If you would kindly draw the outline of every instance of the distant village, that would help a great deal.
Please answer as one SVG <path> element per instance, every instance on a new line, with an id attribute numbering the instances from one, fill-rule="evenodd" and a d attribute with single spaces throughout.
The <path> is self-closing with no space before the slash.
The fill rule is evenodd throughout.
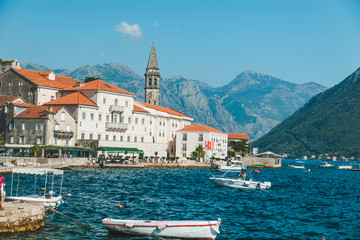
<path id="1" fill-rule="evenodd" d="M 77 157 L 126 155 L 152 159 L 166 158 L 171 159 L 184 159 L 195 158 L 200 161 L 212 159 L 224 159 L 228 158 L 229 142 L 234 141 L 242 142 L 245 147 L 241 152 L 248 153 L 247 149 L 249 138 L 248 134 L 232 133 L 225 133 L 208 126 L 192 124 L 193 119 L 189 116 L 169 108 L 160 106 L 159 98 L 160 92 L 160 74 L 154 45 L 152 45 L 144 80 L 145 92 L 145 102 L 135 101 L 135 94 L 98 79 L 86 82 L 80 82 L 72 78 L 56 75 L 51 71 L 40 72 L 23 69 L 17 60 L 7 61 L 0 61 L 0 129 L 1 137 L 0 154 L 19 156 L 66 157 Z M 205 155 L 193 155 L 198 147 Z"/>

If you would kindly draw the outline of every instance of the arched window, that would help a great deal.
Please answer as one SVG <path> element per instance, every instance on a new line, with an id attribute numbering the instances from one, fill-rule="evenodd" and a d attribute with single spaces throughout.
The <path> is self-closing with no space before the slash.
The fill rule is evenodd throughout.
<path id="1" fill-rule="evenodd" d="M 154 85 L 157 86 L 157 79 L 155 77 L 154 81 Z"/>
<path id="2" fill-rule="evenodd" d="M 149 81 L 148 84 L 151 85 L 151 78 L 149 78 L 148 81 Z"/>

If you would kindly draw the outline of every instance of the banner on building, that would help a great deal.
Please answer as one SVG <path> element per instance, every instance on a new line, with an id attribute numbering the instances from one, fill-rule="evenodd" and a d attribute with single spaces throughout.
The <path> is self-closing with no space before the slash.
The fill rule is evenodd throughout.
<path id="1" fill-rule="evenodd" d="M 214 142 L 212 141 L 205 141 L 205 150 L 214 150 Z"/>

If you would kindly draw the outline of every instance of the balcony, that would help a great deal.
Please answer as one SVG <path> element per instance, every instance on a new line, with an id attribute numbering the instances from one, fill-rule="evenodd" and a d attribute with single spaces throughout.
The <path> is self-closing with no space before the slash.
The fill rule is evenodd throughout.
<path id="1" fill-rule="evenodd" d="M 74 136 L 74 132 L 72 131 L 68 131 L 54 130 L 54 137 L 57 138 L 72 138 Z"/>
<path id="2" fill-rule="evenodd" d="M 122 132 L 127 130 L 128 128 L 128 124 L 120 123 L 114 123 L 106 122 L 105 125 L 105 129 L 108 131 L 118 131 Z"/>
<path id="3" fill-rule="evenodd" d="M 111 105 L 109 110 L 111 111 L 109 112 L 115 112 L 120 113 L 124 112 L 125 107 L 123 106 L 119 106 Z"/>

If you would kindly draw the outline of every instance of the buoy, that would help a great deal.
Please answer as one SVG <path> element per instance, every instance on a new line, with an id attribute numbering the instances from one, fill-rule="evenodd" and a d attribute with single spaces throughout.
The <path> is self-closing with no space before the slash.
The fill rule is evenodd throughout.
<path id="1" fill-rule="evenodd" d="M 44 191 L 45 189 L 46 188 L 42 188 L 40 189 Z"/>
<path id="2" fill-rule="evenodd" d="M 118 205 L 120 209 L 124 208 L 123 205 L 122 205 L 118 203 Z"/>
<path id="3" fill-rule="evenodd" d="M 259 173 L 261 172 L 258 170 L 254 170 L 254 172 Z"/>
<path id="4" fill-rule="evenodd" d="M 73 196 L 69 193 L 65 196 L 67 197 L 71 197 Z"/>
<path id="5" fill-rule="evenodd" d="M 310 172 L 310 169 L 308 169 L 308 172 Z"/>

